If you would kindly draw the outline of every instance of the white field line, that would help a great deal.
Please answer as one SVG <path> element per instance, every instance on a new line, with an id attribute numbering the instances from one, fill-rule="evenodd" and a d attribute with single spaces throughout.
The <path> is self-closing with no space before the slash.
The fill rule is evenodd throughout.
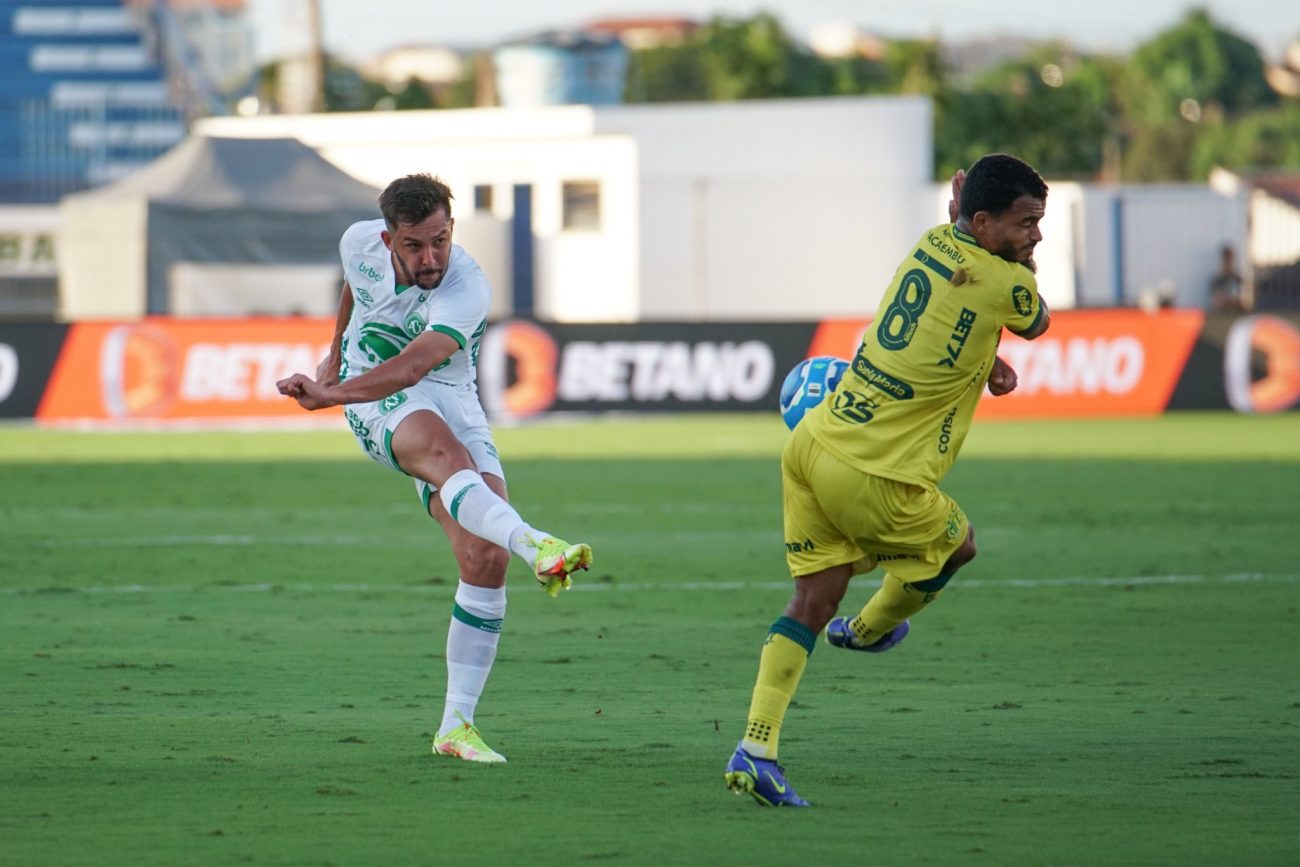
<path id="1" fill-rule="evenodd" d="M 400 594 L 424 595 L 450 592 L 452 584 L 400 586 L 353 583 L 325 585 L 261 583 L 244 584 L 120 585 L 77 588 L 0 587 L 0 595 L 85 594 L 141 594 L 207 592 L 252 593 L 278 592 Z M 1164 575 L 1121 577 L 1090 577 L 1006 579 L 1002 580 L 954 579 L 952 588 L 985 589 L 1013 588 L 1020 589 L 1039 589 L 1059 587 L 1101 588 L 1157 585 L 1288 584 L 1300 582 L 1300 575 L 1251 573 L 1235 573 L 1223 575 Z M 720 591 L 789 589 L 791 581 L 740 581 L 661 583 L 581 583 L 581 576 L 571 590 L 582 592 Z M 515 592 L 536 592 L 522 582 L 508 589 Z M 873 583 L 873 578 L 866 576 L 854 580 L 864 584 Z"/>

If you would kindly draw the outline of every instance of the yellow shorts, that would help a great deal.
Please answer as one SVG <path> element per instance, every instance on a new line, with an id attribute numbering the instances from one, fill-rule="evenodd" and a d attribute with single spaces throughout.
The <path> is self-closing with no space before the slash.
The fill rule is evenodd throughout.
<path id="1" fill-rule="evenodd" d="M 938 489 L 875 476 L 849 466 L 822 447 L 813 437 L 796 426 L 782 454 L 782 500 L 787 562 L 792 575 L 797 577 L 847 563 L 853 565 L 855 573 L 869 571 L 880 565 L 905 582 L 926 580 L 939 574 L 945 561 L 965 542 L 969 520 L 956 501 Z"/>

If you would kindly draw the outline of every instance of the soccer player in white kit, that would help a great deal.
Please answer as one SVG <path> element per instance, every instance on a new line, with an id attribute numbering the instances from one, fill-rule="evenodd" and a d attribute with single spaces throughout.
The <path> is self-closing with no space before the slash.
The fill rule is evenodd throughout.
<path id="1" fill-rule="evenodd" d="M 444 183 L 424 173 L 394 180 L 379 197 L 383 219 L 352 224 L 339 242 L 345 281 L 331 350 L 313 378 L 299 373 L 277 382 L 278 389 L 309 411 L 346 403 L 345 415 L 354 434 L 371 459 L 412 477 L 426 509 L 447 534 L 460 571 L 446 651 L 448 682 L 443 719 L 433 745 L 434 753 L 480 762 L 505 762 L 505 757 L 488 747 L 474 723 L 474 712 L 495 657 L 506 605 L 505 578 L 511 551 L 524 559 L 552 598 L 571 585 L 570 572 L 590 567 L 591 546 L 564 542 L 527 524 L 508 503 L 503 470 L 478 396 L 475 377 L 479 344 L 487 325 L 491 289 L 484 273 L 464 249 L 452 243 L 451 192 Z"/>

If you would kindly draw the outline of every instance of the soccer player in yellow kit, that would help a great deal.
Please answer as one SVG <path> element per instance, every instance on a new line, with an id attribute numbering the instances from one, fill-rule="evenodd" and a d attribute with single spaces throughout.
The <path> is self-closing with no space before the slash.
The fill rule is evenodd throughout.
<path id="1" fill-rule="evenodd" d="M 1047 330 L 1050 315 L 1038 295 L 1033 258 L 1048 188 L 1034 169 L 1014 156 L 993 153 L 954 178 L 949 223 L 928 230 L 902 262 L 859 349 L 836 389 L 797 424 L 782 454 L 782 498 L 787 562 L 795 583 L 793 597 L 766 637 L 744 735 L 723 774 L 728 788 L 766 805 L 805 806 L 776 762 L 780 727 L 819 633 L 824 629 L 831 646 L 880 653 L 904 640 L 910 617 L 935 600 L 957 570 L 976 556 L 973 528 L 959 505 L 937 487 L 958 454 L 985 386 L 995 397 L 1015 389 L 1016 373 L 995 355 L 1003 328 L 1031 340 Z M 835 617 L 852 576 L 880 565 L 885 571 L 880 587 L 855 617 Z"/>

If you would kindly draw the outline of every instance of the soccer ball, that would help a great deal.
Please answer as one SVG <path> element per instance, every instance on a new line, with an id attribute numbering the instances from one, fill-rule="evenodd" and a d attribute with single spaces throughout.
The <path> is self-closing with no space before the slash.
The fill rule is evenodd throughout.
<path id="1" fill-rule="evenodd" d="M 801 361 L 787 375 L 781 387 L 779 403 L 782 417 L 789 428 L 793 429 L 806 412 L 814 407 L 835 389 L 849 365 L 847 360 L 832 356 L 816 356 Z"/>

